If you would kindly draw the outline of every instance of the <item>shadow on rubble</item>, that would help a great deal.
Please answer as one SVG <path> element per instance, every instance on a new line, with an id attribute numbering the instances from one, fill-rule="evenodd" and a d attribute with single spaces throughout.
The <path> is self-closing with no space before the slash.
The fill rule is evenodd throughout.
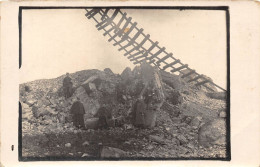
<path id="1" fill-rule="evenodd" d="M 80 71 L 71 75 L 73 86 L 73 95 L 69 98 L 63 98 L 62 83 L 63 76 L 49 80 L 40 80 L 25 84 L 20 86 L 20 100 L 22 107 L 22 143 L 20 160 L 24 161 L 41 160 L 96 160 L 111 159 L 115 160 L 134 159 L 211 159 L 219 158 L 224 160 L 226 156 L 226 113 L 225 94 L 217 92 L 209 93 L 201 88 L 198 88 L 188 84 L 180 76 L 161 71 L 146 64 L 144 64 L 133 69 L 127 68 L 120 74 L 114 74 L 109 68 L 103 71 L 93 70 Z M 83 105 L 85 110 L 84 121 L 86 129 L 82 131 L 74 128 L 71 114 L 71 107 L 77 97 Z M 204 145 L 206 148 L 199 147 Z"/>
<path id="2" fill-rule="evenodd" d="M 23 138 L 23 160 L 28 160 L 44 157 L 43 159 L 50 159 L 55 160 L 55 158 L 63 159 L 78 158 L 83 157 L 81 158 L 85 160 L 100 159 L 104 159 L 104 157 L 101 157 L 101 152 L 104 147 L 108 147 L 121 149 L 126 150 L 131 153 L 138 152 L 143 149 L 142 143 L 137 141 L 143 139 L 147 135 L 138 133 L 137 129 L 134 130 L 120 131 L 102 130 L 95 130 L 81 131 L 76 133 L 74 132 L 68 132 L 61 134 L 49 134 L 33 136 L 29 135 L 25 135 Z M 131 157 L 131 155 L 124 155 L 127 157 Z M 32 149 L 32 146 L 37 147 Z M 30 149 L 29 153 L 26 151 Z M 36 152 L 31 152 L 33 150 Z M 132 140 L 132 143 L 129 142 Z"/>

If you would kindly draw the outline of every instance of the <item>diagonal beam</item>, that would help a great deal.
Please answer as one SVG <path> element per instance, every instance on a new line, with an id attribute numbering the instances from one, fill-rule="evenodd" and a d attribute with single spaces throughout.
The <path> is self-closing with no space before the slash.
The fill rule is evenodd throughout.
<path id="1" fill-rule="evenodd" d="M 125 13 L 124 13 L 119 10 L 120 14 L 122 15 L 121 22 L 122 23 L 118 22 L 117 24 L 112 21 L 110 25 L 111 25 L 110 29 L 108 30 L 104 29 L 106 24 L 107 23 L 101 23 L 101 28 L 105 31 L 103 35 L 108 35 L 110 36 L 109 41 L 113 40 L 116 44 L 117 42 L 120 47 L 119 50 L 124 50 L 125 52 L 125 56 L 130 55 L 127 57 L 131 60 L 129 61 L 133 61 L 137 60 L 134 64 L 137 64 L 143 61 L 149 60 L 151 59 L 153 60 L 147 63 L 153 63 L 153 65 L 161 66 L 160 65 L 161 61 L 167 65 L 163 67 L 165 71 L 168 67 L 169 69 L 169 64 L 164 61 L 169 58 L 174 59 L 175 63 L 177 59 L 176 60 L 173 56 L 172 58 L 172 53 L 167 53 L 164 49 L 163 51 L 166 55 L 161 60 L 158 56 L 158 52 L 154 54 L 151 53 L 152 48 L 147 49 L 143 46 L 146 41 L 150 41 L 153 45 L 155 42 L 154 43 L 147 34 L 146 36 L 143 32 L 139 34 L 144 36 L 144 43 L 139 43 L 131 38 L 133 37 L 127 36 L 131 33 L 127 33 L 126 29 L 129 24 L 134 25 L 131 21 L 131 17 L 127 18 Z M 101 22 L 106 21 L 105 18 L 106 12 L 99 8 L 96 8 L 92 10 L 86 10 L 88 13 L 85 15 L 89 18 L 93 18 L 98 24 Z M 201 75 L 194 71 L 194 73 L 190 68 L 189 69 L 187 64 L 184 64 L 180 62 L 179 63 L 181 66 L 177 68 L 171 67 L 173 68 L 170 72 L 174 72 L 178 71 L 183 74 L 184 73 L 180 70 L 186 68 L 192 71 L 188 73 L 189 75 L 185 74 L 181 77 L 183 78 L 192 74 Z M 220 87 L 211 81 L 206 82 L 205 80 L 206 78 L 199 76 L 201 77 L 196 77 L 196 81 L 199 78 L 203 78 L 203 81 L 198 82 L 196 85 L 200 84 L 207 88 L 209 87 L 205 84 L 209 82 L 209 84 L 213 85 L 220 89 L 224 91 L 226 91 L 226 90 Z M 102 17 L 103 15 L 103 20 L 99 21 L 95 18 L 96 14 L 98 14 Z M 123 47 L 120 43 L 124 41 L 126 41 L 125 40 L 129 42 L 124 46 Z M 121 38 L 122 34 L 123 36 L 120 41 L 119 41 L 115 39 L 118 35 Z M 133 48 L 129 50 L 126 50 L 127 47 L 130 47 L 132 44 Z M 124 21 L 125 21 L 124 25 L 122 29 L 119 28 Z M 157 45 L 155 47 L 159 49 L 159 50 L 163 48 Z M 133 28 L 137 30 L 137 33 L 140 29 L 136 27 Z M 115 35 L 113 35 L 109 33 L 114 31 Z M 159 59 L 158 60 L 155 65 L 155 63 L 154 63 L 155 59 Z M 130 54 L 135 51 L 137 51 L 134 55 Z M 143 51 L 139 51 L 140 48 Z M 170 65 L 173 65 L 172 62 Z M 209 88 L 209 90 L 213 90 L 211 89 Z M 115 26 L 120 25 L 117 27 Z M 142 53 L 145 52 L 144 54 Z M 150 57 L 148 56 L 151 55 Z"/>
<path id="2" fill-rule="evenodd" d="M 106 17 L 109 10 L 109 8 L 106 8 L 104 12 L 102 18 L 101 16 L 101 20 L 105 20 L 105 16 Z"/>
<path id="3" fill-rule="evenodd" d="M 119 48 L 119 52 L 120 51 L 134 44 L 135 41 L 140 35 L 143 31 L 142 27 L 135 35 L 128 43 L 128 44 L 121 48 Z"/>
<path id="4" fill-rule="evenodd" d="M 161 62 L 162 62 L 173 55 L 174 54 L 170 53 L 168 54 L 162 58 L 157 61 L 156 64 L 159 66 Z"/>
<path id="5" fill-rule="evenodd" d="M 102 34 L 105 36 L 110 33 L 110 32 L 114 30 L 114 34 L 115 33 L 120 30 L 119 29 L 119 28 L 122 23 L 125 18 L 126 20 L 126 13 L 123 13 L 122 17 L 121 18 L 117 24 L 116 25 L 112 25 L 112 27 L 108 30 L 104 32 L 106 33 Z"/>
<path id="6" fill-rule="evenodd" d="M 111 17 L 112 18 L 108 18 L 101 22 L 96 25 L 97 28 L 98 26 L 98 30 L 100 30 L 106 27 L 111 24 L 119 12 L 119 9 L 116 9 Z M 105 16 L 105 14 L 102 15 Z"/>
<path id="7" fill-rule="evenodd" d="M 149 33 L 148 35 L 145 36 L 141 43 L 140 43 L 136 46 L 131 49 L 132 50 L 127 51 L 124 55 L 125 56 L 136 50 L 140 49 L 144 44 L 150 37 Z"/>
<path id="8" fill-rule="evenodd" d="M 112 44 L 115 46 L 118 45 L 118 44 L 123 42 L 128 39 L 128 36 L 133 30 L 137 24 L 135 21 L 131 26 L 129 30 L 124 29 L 123 33 L 124 32 L 126 33 L 122 36 L 121 40 L 116 43 Z M 126 31 L 128 32 L 125 32 Z"/>
<path id="9" fill-rule="evenodd" d="M 186 82 L 188 82 L 188 83 L 198 80 L 198 79 L 204 77 L 202 75 L 198 75 L 198 76 L 193 79 L 192 79 Z"/>
<path id="10" fill-rule="evenodd" d="M 97 8 L 93 9 L 89 10 L 91 11 L 86 11 L 88 12 L 84 15 L 89 19 L 93 17 L 98 13 L 100 13 L 98 12 L 102 9 L 99 8 L 95 9 Z"/>
<path id="11" fill-rule="evenodd" d="M 116 32 L 114 36 L 113 36 L 108 40 L 109 42 L 114 39 L 118 36 L 120 36 L 124 33 L 123 32 L 127 27 L 131 21 L 133 19 L 130 17 L 128 18 L 127 18 L 126 22 L 123 27 L 123 28 Z"/>
<path id="12" fill-rule="evenodd" d="M 205 80 L 201 82 L 199 82 L 196 84 L 194 85 L 197 86 L 204 85 L 204 84 L 209 82 L 209 80 Z"/>
<path id="13" fill-rule="evenodd" d="M 170 71 L 173 73 L 177 71 L 181 71 L 180 70 L 188 67 L 188 64 L 186 64 L 182 66 L 174 69 Z"/>
<path id="14" fill-rule="evenodd" d="M 160 54 L 165 50 L 165 47 L 162 48 L 153 55 L 152 56 L 147 59 L 150 60 L 151 60 L 156 57 Z"/>
<path id="15" fill-rule="evenodd" d="M 134 58 L 129 61 L 133 61 L 138 59 L 145 56 L 142 55 L 137 57 L 135 59 L 134 57 L 140 54 L 143 54 L 144 52 L 144 50 L 140 50 L 142 51 L 138 51 L 137 53 L 133 54 L 130 56 L 128 56 L 128 59 L 132 58 Z"/>
<path id="16" fill-rule="evenodd" d="M 158 43 L 157 41 L 153 43 L 147 51 L 146 49 L 146 53 L 145 51 L 144 55 L 146 58 L 148 55 L 152 50 L 153 49 L 157 46 L 159 42 Z"/>
<path id="17" fill-rule="evenodd" d="M 181 78 L 184 78 L 197 72 L 194 70 L 192 70 L 186 74 L 182 75 Z"/>
<path id="18" fill-rule="evenodd" d="M 132 64 L 137 64 L 141 63 L 146 60 L 145 58 L 143 59 L 135 62 Z M 152 60 L 147 63 L 151 64 L 155 62 L 155 61 L 156 60 Z"/>
<path id="19" fill-rule="evenodd" d="M 180 62 L 179 58 L 178 60 L 175 61 L 169 64 L 168 64 L 163 67 L 163 70 L 165 70 L 170 67 L 171 67 L 176 64 Z"/>
<path id="20" fill-rule="evenodd" d="M 128 14 L 124 13 L 123 13 L 121 18 L 117 24 L 116 23 L 114 32 L 115 34 L 118 30 L 119 32 L 120 25 L 122 24 L 123 20 L 127 19 L 126 18 L 126 15 Z"/>

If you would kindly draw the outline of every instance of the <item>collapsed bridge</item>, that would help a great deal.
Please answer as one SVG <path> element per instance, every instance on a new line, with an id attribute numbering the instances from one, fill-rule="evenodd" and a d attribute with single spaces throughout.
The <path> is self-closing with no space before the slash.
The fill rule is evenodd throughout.
<path id="1" fill-rule="evenodd" d="M 208 90 L 214 92 L 215 90 L 211 87 L 216 87 L 222 91 L 226 92 L 226 90 L 213 82 L 213 81 L 204 75 L 198 73 L 194 70 L 190 68 L 187 64 L 182 63 L 179 59 L 175 58 L 171 52 L 167 52 L 165 47 L 160 47 L 158 41 L 152 41 L 149 34 L 145 34 L 143 28 L 138 28 L 137 23 L 132 20 L 132 17 L 128 17 L 126 12 L 122 12 L 119 8 L 94 8 L 90 9 L 86 9 L 87 13 L 84 15 L 89 19 L 93 19 L 96 23 L 96 27 L 98 31 L 103 31 L 103 35 L 109 37 L 108 41 L 113 43 L 114 46 L 119 46 L 119 51 L 124 51 L 124 55 L 134 64 L 140 64 L 145 61 L 149 63 L 150 65 L 158 67 L 160 70 L 173 73 L 179 73 L 183 79 L 188 78 L 187 81 L 189 83 L 193 83 L 197 86 L 203 86 Z"/>

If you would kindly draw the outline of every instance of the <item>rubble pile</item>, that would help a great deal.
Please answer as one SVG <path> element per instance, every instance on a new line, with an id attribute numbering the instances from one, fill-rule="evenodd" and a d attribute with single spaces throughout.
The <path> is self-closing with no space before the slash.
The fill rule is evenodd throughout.
<path id="1" fill-rule="evenodd" d="M 171 74 L 157 69 L 144 62 L 141 66 L 137 66 L 132 70 L 128 67 L 120 74 L 114 74 L 111 69 L 107 68 L 103 71 L 95 70 L 85 70 L 70 74 L 73 84 L 73 96 L 65 100 L 62 89 L 62 83 L 64 75 L 54 79 L 39 80 L 26 83 L 20 85 L 20 101 L 22 108 L 22 128 L 23 136 L 34 135 L 39 135 L 76 133 L 79 131 L 73 125 L 70 109 L 77 96 L 83 104 L 85 109 L 84 119 L 86 132 L 93 132 L 102 130 L 105 133 L 112 131 L 112 133 L 119 130 L 122 136 L 127 131 L 137 131 L 144 136 L 142 139 L 131 138 L 123 143 L 142 143 L 143 151 L 130 153 L 119 149 L 106 146 L 100 151 L 103 157 L 135 156 L 140 157 L 190 157 L 203 156 L 209 152 L 204 152 L 199 147 L 204 147 L 209 151 L 216 151 L 216 148 L 222 150 L 213 156 L 225 157 L 225 145 L 226 127 L 225 123 L 226 109 L 225 94 L 217 92 L 210 94 L 207 90 L 190 85 L 178 75 Z M 72 147 L 68 143 L 65 147 Z M 87 153 L 82 154 L 87 157 Z M 163 156 L 160 152 L 164 152 Z"/>

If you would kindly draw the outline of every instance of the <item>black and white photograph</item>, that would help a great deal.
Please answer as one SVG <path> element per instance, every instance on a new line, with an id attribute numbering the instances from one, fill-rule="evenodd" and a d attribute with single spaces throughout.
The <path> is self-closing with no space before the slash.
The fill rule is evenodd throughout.
<path id="1" fill-rule="evenodd" d="M 149 7 L 113 6 L 91 7 L 87 6 L 71 7 L 20 6 L 19 11 L 19 64 L 19 161 L 35 161 L 78 160 L 82 161 L 101 160 L 216 160 L 229 161 L 231 157 L 230 144 L 230 94 L 229 11 L 229 6 L 175 6 L 161 7 L 157 6 Z"/>

